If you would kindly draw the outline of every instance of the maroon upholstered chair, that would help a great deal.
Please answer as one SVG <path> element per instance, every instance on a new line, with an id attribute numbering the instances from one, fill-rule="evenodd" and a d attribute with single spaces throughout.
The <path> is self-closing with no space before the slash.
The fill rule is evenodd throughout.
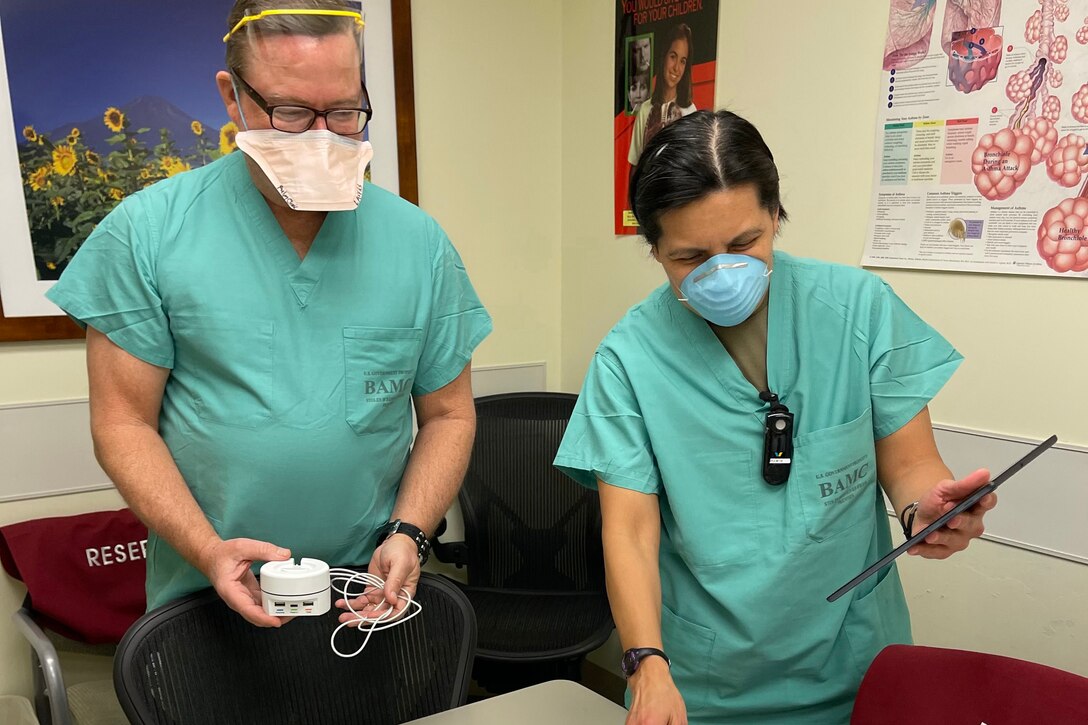
<path id="1" fill-rule="evenodd" d="M 892 644 L 882 650 L 870 666 L 861 683 L 851 718 L 851 725 L 918 725 L 922 723 L 963 723 L 967 725 L 1001 725 L 1017 723 L 1046 723 L 1050 725 L 1083 725 L 1088 722 L 1088 679 L 1059 669 L 1003 656 L 962 650 Z"/>
<path id="2" fill-rule="evenodd" d="M 112 679 L 91 679 L 65 686 L 60 653 L 112 657 L 117 645 L 129 627 L 145 612 L 145 551 L 148 528 L 128 509 L 36 519 L 0 527 L 0 563 L 8 574 L 26 584 L 27 594 L 22 607 L 11 616 L 14 624 L 29 642 L 36 714 L 42 725 L 70 725 L 122 721 L 124 715 L 114 693 Z"/>

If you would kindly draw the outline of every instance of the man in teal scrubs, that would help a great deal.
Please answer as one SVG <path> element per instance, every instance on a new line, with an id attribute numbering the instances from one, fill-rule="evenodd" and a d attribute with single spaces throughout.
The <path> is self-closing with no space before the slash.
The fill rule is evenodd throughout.
<path id="1" fill-rule="evenodd" d="M 238 152 L 155 185 L 124 200 L 88 238 L 48 297 L 86 326 L 92 426 L 98 459 L 134 511 L 149 525 L 147 589 L 149 608 L 211 584 L 230 606 L 255 625 L 280 626 L 281 620 L 263 613 L 253 571 L 259 562 L 306 556 L 341 565 L 366 565 L 385 580 L 389 602 L 402 586 L 414 592 L 426 543 L 461 484 L 476 424 L 469 378 L 469 358 L 492 327 L 455 250 L 436 222 L 407 201 L 360 180 L 371 150 L 361 139 L 370 112 L 360 69 L 361 18 L 335 0 L 312 3 L 324 16 L 283 14 L 269 1 L 239 0 L 229 18 L 228 69 L 216 78 L 228 112 L 241 129 Z M 398 519 L 403 525 L 378 543 L 379 529 Z M 413 405 L 419 429 L 413 443 Z"/>
<path id="2" fill-rule="evenodd" d="M 555 464 L 578 481 L 600 490 L 608 589 L 628 676 L 632 722 L 648 725 L 747 723 L 846 723 L 862 674 L 883 645 L 911 640 L 908 614 L 898 573 L 888 568 L 833 604 L 824 598 L 892 547 L 881 486 L 898 511 L 917 509 L 912 524 L 918 530 L 986 480 L 986 470 L 955 482 L 934 447 L 927 405 L 962 360 L 943 338 L 912 312 L 878 277 L 862 270 L 792 257 L 771 246 L 783 218 L 774 161 L 755 128 L 730 112 L 698 112 L 662 130 L 641 156 L 632 191 L 633 210 L 669 281 L 629 311 L 598 346 Z M 981 533 L 981 511 L 995 505 L 991 497 L 912 552 L 943 559 Z M 782 405 L 793 415 L 781 448 L 765 449 L 765 433 Z M 763 472 L 769 464 L 790 467 L 785 482 Z"/>

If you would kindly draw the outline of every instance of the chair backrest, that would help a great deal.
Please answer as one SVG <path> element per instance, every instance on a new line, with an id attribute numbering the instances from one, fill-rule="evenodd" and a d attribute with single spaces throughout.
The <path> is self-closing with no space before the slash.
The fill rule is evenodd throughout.
<path id="1" fill-rule="evenodd" d="M 919 646 L 890 645 L 879 653 L 863 678 L 851 718 L 852 725 L 917 725 L 921 723 L 1045 723 L 1049 725 L 1082 724 L 1088 721 L 1088 678 L 1043 665 L 993 654 Z"/>
<path id="2" fill-rule="evenodd" d="M 464 520 L 469 586 L 548 591 L 603 591 L 604 580 L 600 509 L 597 493 L 582 487 L 559 472 L 552 464 L 578 396 L 564 393 L 529 392 L 485 396 L 476 399 L 477 428 L 470 464 L 459 498 Z"/>
<path id="3" fill-rule="evenodd" d="M 228 608 L 213 590 L 205 590 L 148 613 L 135 624 L 119 645 L 114 671 L 115 690 L 126 714 L 132 723 L 161 725 L 258 724 L 277 723 L 334 725 L 338 723 L 400 723 L 464 705 L 475 651 L 476 619 L 468 599 L 454 584 L 442 577 L 423 574 L 415 596 L 423 611 L 403 625 L 374 633 L 363 652 L 354 658 L 341 658 L 330 650 L 330 638 L 341 610 L 334 608 L 325 616 L 296 618 L 279 629 L 257 629 Z M 346 627 L 337 636 L 338 649 L 351 652 L 361 644 L 363 634 Z"/>

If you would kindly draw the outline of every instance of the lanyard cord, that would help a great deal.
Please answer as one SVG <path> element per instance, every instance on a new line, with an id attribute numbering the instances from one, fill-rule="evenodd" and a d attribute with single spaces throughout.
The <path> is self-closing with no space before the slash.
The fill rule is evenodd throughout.
<path id="1" fill-rule="evenodd" d="M 403 587 L 397 597 L 406 604 L 399 612 L 383 600 L 382 607 L 376 610 L 377 616 L 365 616 L 352 608 L 351 599 L 384 589 L 384 582 L 381 578 L 366 572 L 360 572 L 339 568 L 331 568 L 330 573 L 330 584 L 333 589 L 344 596 L 348 608 L 356 619 L 341 623 L 333 632 L 330 638 L 331 649 L 337 655 L 344 658 L 350 658 L 360 654 L 367 645 L 373 632 L 401 625 L 421 612 L 422 608 Z M 350 653 L 341 652 L 337 647 L 335 642 L 337 634 L 347 626 L 367 631 L 365 637 L 358 649 Z M 352 585 L 363 584 L 362 591 L 352 591 Z"/>

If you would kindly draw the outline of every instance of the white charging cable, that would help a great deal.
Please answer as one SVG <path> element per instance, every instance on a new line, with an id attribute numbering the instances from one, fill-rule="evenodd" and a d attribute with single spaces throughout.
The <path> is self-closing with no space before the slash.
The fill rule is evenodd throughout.
<path id="1" fill-rule="evenodd" d="M 373 632 L 397 626 L 406 622 L 422 610 L 421 605 L 402 587 L 397 599 L 406 603 L 398 612 L 385 600 L 383 595 L 382 606 L 374 610 L 375 616 L 365 616 L 352 607 L 352 599 L 366 595 L 376 590 L 380 592 L 384 590 L 385 582 L 379 577 L 369 573 L 340 568 L 329 569 L 331 588 L 343 595 L 348 609 L 356 618 L 340 624 L 333 632 L 330 638 L 330 644 L 334 653 L 343 658 L 350 658 L 360 654 L 367 645 Z M 341 652 L 335 645 L 336 634 L 346 627 L 353 627 L 367 632 L 363 642 L 354 652 L 348 653 Z M 352 586 L 359 584 L 364 585 L 361 592 L 352 591 Z"/>

